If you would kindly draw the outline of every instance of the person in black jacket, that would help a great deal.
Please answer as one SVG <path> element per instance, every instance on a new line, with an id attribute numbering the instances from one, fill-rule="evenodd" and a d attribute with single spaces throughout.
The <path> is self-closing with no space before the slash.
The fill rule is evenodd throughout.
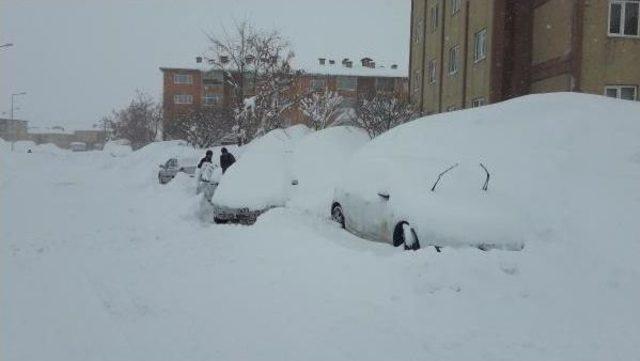
<path id="1" fill-rule="evenodd" d="M 201 169 L 204 163 L 212 163 L 212 159 L 213 153 L 211 150 L 207 150 L 206 155 L 205 157 L 201 159 L 198 165 L 198 169 Z"/>
<path id="2" fill-rule="evenodd" d="M 222 153 L 220 157 L 220 165 L 222 169 L 223 175 L 229 167 L 235 163 L 235 158 L 231 153 L 230 154 L 226 148 L 222 148 L 221 153 Z"/>

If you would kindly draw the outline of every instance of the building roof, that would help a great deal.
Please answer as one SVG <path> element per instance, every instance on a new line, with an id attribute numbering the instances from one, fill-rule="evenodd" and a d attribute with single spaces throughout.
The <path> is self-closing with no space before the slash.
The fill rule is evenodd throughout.
<path id="1" fill-rule="evenodd" d="M 368 57 L 358 58 L 330 57 L 326 57 L 324 65 L 320 64 L 319 58 L 312 61 L 307 61 L 303 60 L 298 62 L 294 59 L 294 67 L 303 71 L 308 74 L 347 76 L 370 77 L 387 77 L 408 78 L 408 70 L 405 64 L 389 62 L 381 62 L 375 59 Z M 361 60 L 364 59 L 370 60 L 375 63 L 375 67 L 367 67 L 362 65 Z M 351 69 L 343 64 L 343 60 L 348 60 L 352 63 Z M 396 69 L 392 69 L 392 65 L 397 65 Z M 335 64 L 329 64 L 333 60 Z"/>
<path id="2" fill-rule="evenodd" d="M 325 65 L 321 65 L 318 59 L 311 60 L 294 58 L 292 64 L 294 69 L 302 71 L 307 74 L 324 75 L 371 77 L 385 77 L 408 78 L 408 71 L 407 64 L 380 61 L 376 58 L 366 57 L 349 58 L 353 66 L 349 68 L 342 64 L 344 57 L 326 57 Z M 160 70 L 164 72 L 169 71 L 179 71 L 192 72 L 216 70 L 204 64 L 198 64 L 194 62 L 191 64 L 184 64 L 184 65 L 160 67 Z M 367 59 L 375 62 L 375 68 L 362 66 L 361 59 Z M 329 60 L 334 60 L 335 64 L 331 65 Z M 393 69 L 391 65 L 397 65 L 397 69 Z"/>

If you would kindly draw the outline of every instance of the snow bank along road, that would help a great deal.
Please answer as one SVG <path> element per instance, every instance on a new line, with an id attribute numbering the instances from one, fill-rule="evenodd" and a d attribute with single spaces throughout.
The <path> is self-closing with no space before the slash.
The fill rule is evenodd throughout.
<path id="1" fill-rule="evenodd" d="M 105 153 L 63 154 L 3 152 L 0 156 L 0 239 L 0 359 L 7 361 L 48 360 L 452 360 L 640 360 L 640 247 L 638 242 L 622 244 L 614 237 L 579 247 L 558 242 L 529 246 L 522 252 L 482 252 L 472 249 L 408 252 L 362 240 L 338 229 L 329 220 L 277 208 L 261 217 L 255 227 L 215 226 L 198 221 L 196 214 L 198 199 L 192 195 L 192 179 L 179 177 L 166 188 L 157 184 L 155 164 L 134 157 L 114 158 Z"/>

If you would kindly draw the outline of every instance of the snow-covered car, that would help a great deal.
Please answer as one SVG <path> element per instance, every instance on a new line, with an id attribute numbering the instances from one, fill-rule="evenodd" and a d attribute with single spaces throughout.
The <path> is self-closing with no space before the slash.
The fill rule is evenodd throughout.
<path id="1" fill-rule="evenodd" d="M 292 176 L 293 185 L 286 206 L 321 215 L 326 213 L 326 205 L 333 198 L 333 188 L 348 165 L 348 159 L 370 140 L 369 134 L 361 128 L 349 126 L 335 126 L 314 132 L 306 136 L 296 144 L 292 162 Z"/>
<path id="2" fill-rule="evenodd" d="M 291 183 L 291 175 L 290 164 L 296 142 L 309 133 L 310 129 L 303 125 L 298 125 L 283 129 L 276 129 L 257 139 L 247 145 L 242 157 L 231 167 L 227 171 L 221 180 L 212 200 L 214 211 L 214 223 L 225 223 L 229 222 L 245 224 L 253 224 L 259 215 L 272 208 L 284 206 Z"/>
<path id="3" fill-rule="evenodd" d="M 158 173 L 158 177 L 160 184 L 166 184 L 170 182 L 179 172 L 185 173 L 191 176 L 195 175 L 197 167 L 198 159 L 196 158 L 172 158 L 167 160 L 165 164 L 159 164 L 160 169 Z"/>
<path id="4" fill-rule="evenodd" d="M 412 249 L 423 247 L 476 247 L 482 249 L 522 250 L 529 241 L 539 239 L 559 225 L 564 217 L 558 204 L 570 190 L 601 178 L 594 164 L 589 147 L 603 140 L 593 139 L 588 143 L 578 137 L 585 127 L 602 126 L 585 119 L 584 108 L 598 113 L 600 104 L 611 100 L 585 95 L 552 94 L 530 96 L 479 108 L 425 117 L 394 128 L 366 145 L 354 156 L 334 191 L 334 200 L 324 208 L 343 228 L 363 238 Z"/>

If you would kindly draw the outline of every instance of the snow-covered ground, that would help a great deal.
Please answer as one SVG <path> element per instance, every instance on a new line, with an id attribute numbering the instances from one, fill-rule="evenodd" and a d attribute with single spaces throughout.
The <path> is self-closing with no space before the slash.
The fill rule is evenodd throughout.
<path id="1" fill-rule="evenodd" d="M 212 225 L 199 221 L 194 179 L 181 174 L 165 187 L 157 183 L 158 164 L 169 155 L 162 145 L 114 157 L 108 152 L 12 152 L 0 146 L 0 360 L 370 360 L 640 360 L 640 232 L 636 223 L 640 208 L 640 192 L 628 194 L 616 217 L 606 218 L 606 226 L 617 231 L 607 236 L 597 230 L 598 219 L 591 218 L 579 241 L 566 234 L 551 242 L 530 244 L 521 252 L 487 252 L 466 248 L 407 252 L 382 244 L 365 241 L 342 231 L 328 219 L 293 208 L 273 210 L 260 217 L 254 227 Z M 607 175 L 616 179 L 638 178 L 637 167 Z M 628 164 L 640 163 L 640 149 Z M 607 177 L 603 177 L 603 189 L 597 191 L 604 197 Z M 567 223 L 579 219 L 565 214 Z"/>

